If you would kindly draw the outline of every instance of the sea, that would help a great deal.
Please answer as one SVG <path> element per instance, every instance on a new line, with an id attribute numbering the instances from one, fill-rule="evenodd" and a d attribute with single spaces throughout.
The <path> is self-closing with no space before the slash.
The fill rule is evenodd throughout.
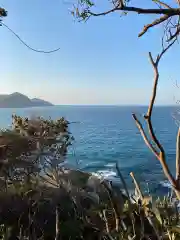
<path id="1" fill-rule="evenodd" d="M 137 116 L 142 123 L 146 132 L 148 131 L 143 117 L 147 110 L 147 106 L 55 106 L 53 107 L 42 107 L 22 109 L 0 109 L 0 126 L 2 129 L 7 128 L 11 128 L 12 114 L 29 117 L 35 117 L 40 116 L 47 118 L 57 119 L 64 116 L 70 123 L 70 131 L 75 139 L 68 153 L 66 163 L 70 167 L 93 173 L 95 175 L 103 178 L 108 179 L 117 184 L 121 187 L 121 183 L 116 171 L 116 162 L 130 190 L 134 188 L 131 178 L 129 174 L 133 172 L 137 180 L 145 193 L 158 194 L 169 194 L 171 187 L 163 173 L 161 166 L 159 162 L 145 144 L 140 134 L 132 117 L 132 113 L 136 113 Z M 152 120 L 155 132 L 165 150 L 168 165 L 173 174 L 175 174 L 176 144 L 176 137 L 179 125 L 180 115 L 180 106 L 158 106 L 154 108 Z"/>

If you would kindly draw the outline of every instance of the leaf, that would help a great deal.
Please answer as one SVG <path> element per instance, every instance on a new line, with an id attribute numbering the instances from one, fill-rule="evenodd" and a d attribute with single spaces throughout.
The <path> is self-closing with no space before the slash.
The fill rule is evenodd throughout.
<path id="1" fill-rule="evenodd" d="M 91 7 L 95 4 L 93 3 L 89 0 L 84 0 L 86 4 L 90 7 Z"/>
<path id="2" fill-rule="evenodd" d="M 154 213 L 157 219 L 162 226 L 163 224 L 163 222 L 161 214 L 158 208 L 154 208 Z"/>

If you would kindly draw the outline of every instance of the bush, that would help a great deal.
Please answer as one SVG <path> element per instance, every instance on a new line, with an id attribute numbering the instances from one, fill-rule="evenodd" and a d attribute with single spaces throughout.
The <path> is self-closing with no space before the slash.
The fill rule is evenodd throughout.
<path id="1" fill-rule="evenodd" d="M 122 182 L 125 194 L 118 188 L 113 186 L 110 182 L 94 177 L 90 174 L 75 170 L 68 170 L 61 165 L 66 159 L 68 148 L 73 143 L 73 138 L 68 129 L 69 123 L 63 118 L 56 121 L 41 118 L 33 119 L 22 118 L 17 116 L 13 116 L 13 124 L 11 130 L 6 130 L 1 132 L 0 141 L 0 160 L 1 158 L 0 171 L 1 188 L 0 195 L 0 231 L 1 239 L 93 239 L 167 239 L 180 239 L 179 216 L 177 204 L 172 198 L 166 197 L 153 202 L 151 196 L 144 196 L 132 173 L 137 194 L 132 197 L 130 196 L 125 182 L 118 167 L 117 172 Z"/>

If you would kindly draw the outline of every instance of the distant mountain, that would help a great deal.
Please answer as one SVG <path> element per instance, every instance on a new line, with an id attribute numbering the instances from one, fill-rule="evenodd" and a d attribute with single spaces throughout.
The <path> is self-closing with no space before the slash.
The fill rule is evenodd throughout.
<path id="1" fill-rule="evenodd" d="M 51 103 L 40 99 L 35 98 L 31 99 L 24 95 L 20 93 L 16 92 L 8 95 L 0 95 L 0 108 L 24 108 L 31 107 L 48 106 L 54 106 Z"/>
<path id="2" fill-rule="evenodd" d="M 32 98 L 34 99 L 31 99 L 31 101 L 34 105 L 35 106 L 52 106 L 54 105 L 49 102 L 41 99 L 36 98 Z"/>

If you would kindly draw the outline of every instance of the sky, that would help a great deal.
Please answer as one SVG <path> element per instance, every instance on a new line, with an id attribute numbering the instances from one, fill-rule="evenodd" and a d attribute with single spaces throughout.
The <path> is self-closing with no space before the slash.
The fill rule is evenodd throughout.
<path id="1" fill-rule="evenodd" d="M 20 92 L 30 97 L 38 97 L 50 101 L 55 104 L 107 104 L 126 105 L 137 104 L 146 105 L 149 101 L 153 80 L 153 72 L 148 57 L 148 53 L 150 50 L 154 56 L 160 51 L 161 42 L 162 26 L 154 28 L 141 38 L 137 37 L 144 25 L 153 20 L 155 16 L 145 16 L 134 14 L 130 14 L 125 17 L 120 17 L 120 13 L 114 13 L 107 16 L 90 18 L 86 23 L 77 21 L 70 13 L 74 3 L 67 0 L 13 0 L 0 0 L 0 5 L 8 10 L 8 17 L 4 19 L 4 23 L 20 36 L 23 40 L 33 48 L 41 49 L 46 51 L 61 47 L 59 51 L 51 54 L 45 54 L 33 52 L 27 48 L 9 31 L 5 27 L 0 27 L 0 71 L 1 75 L 0 88 L 0 94 L 16 92 Z M 175 99 L 178 99 L 180 89 L 175 86 L 176 81 L 180 83 L 180 63 L 179 45 L 175 45 L 164 57 L 160 65 L 160 78 L 158 90 L 157 104 L 175 104 Z M 99 0 L 96 11 L 106 10 L 109 7 L 105 0 Z M 150 0 L 135 0 L 131 2 L 145 7 L 149 5 Z"/>

